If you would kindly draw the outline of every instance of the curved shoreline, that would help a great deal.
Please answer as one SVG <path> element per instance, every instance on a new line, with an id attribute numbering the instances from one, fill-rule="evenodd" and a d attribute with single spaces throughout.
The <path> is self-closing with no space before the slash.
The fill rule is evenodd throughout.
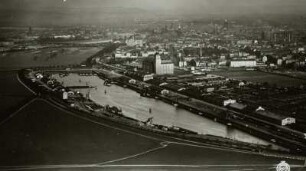
<path id="1" fill-rule="evenodd" d="M 213 146 L 220 148 L 224 150 L 231 150 L 253 154 L 264 155 L 262 156 L 285 157 L 300 160 L 304 160 L 304 157 L 293 156 L 282 151 L 279 151 L 268 149 L 263 146 L 250 143 L 246 143 L 238 141 L 220 137 L 210 136 L 191 136 L 187 134 L 177 133 L 173 133 L 168 131 L 164 131 L 145 126 L 139 126 L 137 122 L 128 120 L 125 120 L 128 118 L 113 118 L 109 117 L 105 114 L 98 117 L 94 115 L 94 114 L 90 112 L 82 111 L 72 108 L 63 101 L 58 98 L 52 97 L 52 93 L 48 95 L 41 95 L 41 97 L 46 97 L 45 99 L 51 103 L 55 102 L 54 106 L 55 105 L 65 110 L 67 110 L 75 114 L 84 116 L 84 117 L 96 120 L 99 122 L 99 120 L 105 121 L 106 120 L 115 123 L 119 124 L 124 127 L 130 127 L 127 129 L 134 129 L 140 131 L 149 132 L 155 136 L 161 136 L 165 138 L 176 139 L 178 138 L 181 141 L 185 141 L 197 144 Z M 35 91 L 35 88 L 31 87 L 32 90 Z M 45 92 L 41 92 L 37 90 L 39 94 Z M 29 86 L 25 83 L 24 85 Z"/>

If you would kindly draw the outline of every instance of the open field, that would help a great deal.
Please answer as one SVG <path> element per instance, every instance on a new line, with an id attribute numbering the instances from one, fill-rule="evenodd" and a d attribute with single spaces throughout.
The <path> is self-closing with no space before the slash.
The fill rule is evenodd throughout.
<path id="1" fill-rule="evenodd" d="M 229 169 L 235 169 L 239 167 L 246 168 L 258 167 L 271 168 L 282 160 L 286 160 L 289 164 L 303 164 L 303 161 L 294 160 L 290 160 L 282 158 L 260 156 L 255 154 L 249 154 L 220 149 L 216 147 L 212 148 L 204 146 L 193 146 L 190 144 L 163 138 L 154 134 L 116 125 L 116 124 L 101 120 L 97 122 L 93 120 L 79 117 L 61 109 L 57 108 L 43 100 L 37 99 L 19 112 L 13 117 L 0 125 L 0 170 L 13 169 L 9 166 L 21 166 L 20 170 L 31 165 L 30 168 L 41 170 L 100 170 L 101 168 L 113 170 L 120 170 L 124 169 L 133 170 L 145 170 L 160 169 L 173 170 L 199 169 L 208 168 L 208 170 L 229 170 L 227 166 L 214 167 L 212 168 L 207 165 L 232 165 Z M 8 85 L 13 84 L 17 89 L 15 94 L 24 95 L 29 94 L 26 89 L 16 82 L 8 83 Z M 9 78 L 15 78 L 13 73 Z M 75 164 L 82 168 L 77 169 Z M 174 166 L 172 165 L 187 165 L 185 166 Z M 157 165 L 151 167 L 148 165 Z M 160 142 L 168 142 L 165 144 Z"/>
<path id="2" fill-rule="evenodd" d="M 105 126 L 102 120 L 100 124 L 80 118 L 58 109 L 41 100 L 36 100 L 10 120 L 0 126 L 0 136 L 2 137 L 0 141 L 0 151 L 2 155 L 0 157 L 0 165 L 5 166 L 44 165 L 64 165 L 79 164 L 84 165 L 93 164 L 138 165 L 221 165 L 249 165 L 266 165 L 270 167 L 282 160 L 282 158 L 266 157 L 253 154 L 249 154 L 200 146 L 191 146 L 187 143 L 175 142 L 171 142 L 164 147 L 160 142 L 169 142 L 150 133 L 143 135 L 141 131 L 127 132 L 117 129 L 116 125 Z M 287 160 L 290 164 L 302 164 L 303 161 Z"/>
<path id="3" fill-rule="evenodd" d="M 37 66 L 56 66 L 60 65 L 79 64 L 103 48 L 93 47 L 66 47 L 64 48 L 50 48 L 42 49 L 34 51 L 24 51 L 18 52 L 0 53 L 0 69 L 11 68 L 17 68 Z"/>
<path id="4" fill-rule="evenodd" d="M 259 82 L 261 83 L 266 82 L 272 85 L 275 84 L 279 86 L 299 86 L 302 84 L 306 84 L 306 80 L 297 79 L 289 77 L 273 74 L 266 73 L 258 71 L 246 71 L 241 70 L 237 71 L 215 71 L 210 73 L 223 76 L 230 78 L 248 81 L 253 82 Z"/>
<path id="5" fill-rule="evenodd" d="M 243 165 L 261 165 L 274 163 L 278 163 L 279 159 L 271 157 L 263 157 L 258 155 L 248 154 L 243 154 L 235 152 L 230 151 L 226 151 L 215 149 L 211 149 L 203 148 L 199 147 L 185 146 L 178 144 L 173 144 L 168 147 L 145 155 L 138 158 L 134 158 L 126 160 L 118 163 L 121 164 L 131 164 L 156 165 L 160 164 L 161 165 L 175 165 L 179 163 L 181 165 Z M 293 161 L 285 160 L 288 162 L 294 164 L 299 164 Z"/>
<path id="6" fill-rule="evenodd" d="M 27 89 L 18 82 L 17 77 L 17 72 L 0 72 L 0 103 L 0 122 L 13 112 L 20 106 L 26 102 L 32 95 Z"/>
<path id="7" fill-rule="evenodd" d="M 41 100 L 37 100 L 27 107 L 6 123 L 0 126 L 0 154 L 0 165 L 5 166 L 40 165 L 53 165 L 90 164 L 143 165 L 209 165 L 266 165 L 270 167 L 282 160 L 281 158 L 269 157 L 224 150 L 202 146 L 191 146 L 187 144 L 179 142 L 172 142 L 165 146 L 159 143 L 166 141 L 157 137 L 154 140 L 154 134 L 149 133 L 143 136 L 136 131 L 132 133 L 116 129 L 116 125 L 105 126 L 103 121 L 99 124 L 80 118 L 58 109 Z M 302 164 L 302 161 L 287 160 L 290 164 Z"/>
<path id="8" fill-rule="evenodd" d="M 37 100 L 18 114 L 12 119 L 0 126 L 0 134 L 1 138 L 0 143 L 1 150 L 0 165 L 13 165 L 54 164 L 84 164 L 99 163 L 127 156 L 160 146 L 158 141 L 152 140 L 98 125 L 72 116 L 61 111 L 49 105 L 45 102 Z"/>

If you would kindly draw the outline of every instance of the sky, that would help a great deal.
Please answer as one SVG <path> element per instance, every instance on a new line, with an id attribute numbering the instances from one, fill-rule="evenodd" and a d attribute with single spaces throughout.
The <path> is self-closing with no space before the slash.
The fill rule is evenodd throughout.
<path id="1" fill-rule="evenodd" d="M 132 18 L 137 16 L 160 15 L 158 14 L 169 15 L 206 15 L 210 14 L 231 15 L 267 14 L 298 14 L 305 15 L 306 4 L 306 0 L 0 0 L 0 23 L 8 24 L 11 22 L 20 22 L 24 23 L 29 22 L 35 23 L 46 22 L 41 20 L 50 20 L 51 23 L 56 23 L 58 18 L 60 23 L 71 22 L 77 18 L 83 18 L 81 22 L 92 20 L 92 22 L 119 17 L 121 18 L 128 17 Z"/>
<path id="2" fill-rule="evenodd" d="M 220 8 L 229 10 L 236 9 L 236 7 L 244 7 L 250 9 L 260 9 L 260 8 L 277 10 L 281 11 L 288 7 L 295 10 L 291 8 L 305 9 L 306 5 L 306 0 L 0 0 L 0 6 L 3 8 L 31 8 L 33 9 L 38 7 L 43 8 L 55 7 L 58 8 L 93 8 L 116 7 L 129 8 L 133 7 L 145 9 L 150 10 L 163 10 L 188 9 L 192 9 L 196 8 L 197 11 L 200 8 L 209 8 L 213 10 L 217 10 Z"/>

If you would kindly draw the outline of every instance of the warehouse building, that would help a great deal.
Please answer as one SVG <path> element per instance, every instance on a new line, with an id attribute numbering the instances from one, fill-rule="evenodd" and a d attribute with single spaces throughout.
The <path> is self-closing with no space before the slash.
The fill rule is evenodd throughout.
<path id="1" fill-rule="evenodd" d="M 143 68 L 144 72 L 149 73 L 153 73 L 157 75 L 161 75 L 172 74 L 174 73 L 174 65 L 172 61 L 170 60 L 162 60 L 160 55 L 156 54 L 155 57 L 149 57 L 143 60 Z"/>
<path id="2" fill-rule="evenodd" d="M 239 67 L 256 67 L 257 65 L 256 61 L 254 60 L 250 60 L 238 59 L 236 60 L 232 60 L 230 63 L 230 67 L 238 68 Z"/>

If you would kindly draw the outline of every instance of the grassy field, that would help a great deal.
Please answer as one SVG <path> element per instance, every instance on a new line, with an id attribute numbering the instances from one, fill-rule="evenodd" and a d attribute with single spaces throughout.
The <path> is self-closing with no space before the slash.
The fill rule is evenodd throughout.
<path id="1" fill-rule="evenodd" d="M 186 146 L 177 144 L 173 144 L 166 148 L 140 157 L 127 160 L 118 163 L 123 164 L 140 164 L 147 165 L 151 164 L 162 165 L 171 165 L 169 164 L 175 165 L 179 163 L 181 165 L 243 165 L 263 165 L 268 164 L 279 163 L 280 159 L 272 157 L 265 157 L 257 155 L 237 153 L 237 152 L 226 151 L 215 149 L 196 147 Z M 294 164 L 300 164 L 302 163 L 290 160 L 285 160 L 289 163 Z"/>
<path id="2" fill-rule="evenodd" d="M 65 113 L 53 107 L 42 101 L 35 101 L 33 104 L 26 108 L 12 119 L 7 122 L 0 127 L 0 165 L 13 165 L 52 164 L 85 164 L 100 163 L 135 154 L 159 146 L 159 142 L 135 135 L 109 128 L 80 119 Z"/>
<path id="3" fill-rule="evenodd" d="M 18 82 L 17 77 L 17 72 L 0 72 L 0 110 L 0 122 L 13 112 L 20 106 L 27 101 L 32 95 L 27 89 Z"/>
<path id="4" fill-rule="evenodd" d="M 6 122 L 0 125 L 0 169 L 4 170 L 9 167 L 3 166 L 40 165 L 69 164 L 101 164 L 107 170 L 152 170 L 153 168 L 141 167 L 121 167 L 117 165 L 149 165 L 209 165 L 265 165 L 265 168 L 271 168 L 282 160 L 286 160 L 289 164 L 303 164 L 303 161 L 295 161 L 281 158 L 267 157 L 204 147 L 198 147 L 181 144 L 170 144 L 164 148 L 160 148 L 164 139 L 151 133 L 141 131 L 126 127 L 119 126 L 114 123 L 103 121 L 97 123 L 77 117 L 66 111 L 60 110 L 42 100 L 36 100 L 32 103 L 23 109 L 13 117 Z M 7 72 L 0 74 L 2 81 L 7 82 L 1 86 L 9 90 L 0 89 L 2 96 L 6 95 L 10 95 L 26 97 L 31 95 L 26 89 L 16 81 L 15 72 Z M 79 169 L 73 168 L 61 168 L 60 165 L 57 169 L 37 169 L 41 170 L 101 170 L 101 168 L 91 168 L 91 167 Z M 233 166 L 229 169 L 222 167 L 217 168 L 209 168 L 205 170 L 233 170 Z M 172 170 L 186 170 L 186 168 L 176 167 L 172 167 Z M 153 169 L 170 170 L 169 168 L 161 166 Z M 118 166 L 108 168 L 105 164 L 116 165 Z M 249 169 L 252 166 L 242 166 Z M 110 163 L 103 163 L 110 161 Z"/>
<path id="5" fill-rule="evenodd" d="M 72 47 L 66 48 L 50 48 L 42 49 L 34 51 L 30 51 L 12 52 L 8 53 L 0 54 L 0 69 L 11 68 L 29 67 L 34 66 L 53 66 L 62 65 L 75 64 L 79 64 L 84 61 L 89 57 L 93 55 L 98 52 L 102 48 L 92 47 Z"/>
<path id="6" fill-rule="evenodd" d="M 223 76 L 230 78 L 249 81 L 254 82 L 261 82 L 259 83 L 267 82 L 270 84 L 275 84 L 279 86 L 299 86 L 302 84 L 306 84 L 306 80 L 297 79 L 284 76 L 277 75 L 273 74 L 266 73 L 258 71 L 216 71 L 210 73 Z"/>
<path id="7" fill-rule="evenodd" d="M 269 165 L 269 168 L 283 159 L 281 158 L 267 157 L 228 151 L 217 149 L 212 149 L 205 147 L 197 147 L 181 144 L 171 144 L 164 148 L 148 153 L 141 154 L 142 153 L 160 146 L 161 140 L 155 140 L 138 135 L 138 132 L 130 133 L 108 127 L 85 120 L 79 118 L 57 109 L 41 100 L 37 100 L 27 107 L 6 123 L 0 126 L 0 166 L 37 165 L 64 164 L 90 164 L 101 163 L 118 159 L 137 154 L 141 155 L 128 158 L 124 160 L 110 163 L 117 165 L 165 165 L 248 165 Z M 294 161 L 286 159 L 291 164 L 302 164 L 302 161 Z M 150 132 L 145 136 L 152 136 Z M 115 127 L 117 125 L 110 125 Z"/>

